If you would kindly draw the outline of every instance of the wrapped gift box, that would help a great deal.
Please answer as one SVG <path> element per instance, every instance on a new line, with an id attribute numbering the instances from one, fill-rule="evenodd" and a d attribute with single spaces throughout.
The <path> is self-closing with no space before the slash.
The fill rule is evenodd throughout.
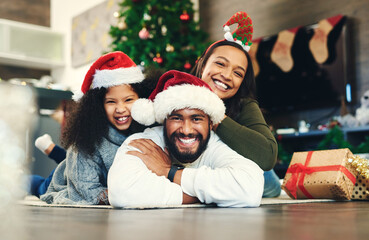
<path id="1" fill-rule="evenodd" d="M 369 200 L 369 179 L 364 178 L 364 176 L 360 175 L 358 177 L 357 175 L 356 183 L 353 190 L 352 194 L 351 199 L 356 200 Z"/>
<path id="2" fill-rule="evenodd" d="M 347 200 L 351 198 L 356 179 L 357 173 L 355 169 L 349 162 L 349 160 L 353 155 L 349 149 L 337 149 L 333 150 L 328 150 L 301 152 L 295 152 L 292 157 L 291 162 L 287 171 L 281 188 L 293 199 L 328 199 Z"/>
<path id="3" fill-rule="evenodd" d="M 355 167 L 359 167 L 360 164 L 362 166 L 356 170 L 360 173 L 358 174 L 351 198 L 354 200 L 369 200 L 369 182 L 368 173 L 365 173 L 365 172 L 369 166 L 369 162 L 368 157 L 369 159 L 369 154 L 356 154 L 354 158 L 352 163 Z M 357 162 L 354 161 L 357 160 Z"/>

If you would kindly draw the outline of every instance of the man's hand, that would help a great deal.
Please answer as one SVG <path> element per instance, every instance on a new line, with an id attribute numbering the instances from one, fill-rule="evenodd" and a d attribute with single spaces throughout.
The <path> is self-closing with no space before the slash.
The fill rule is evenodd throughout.
<path id="1" fill-rule="evenodd" d="M 171 166 L 171 160 L 167 151 L 164 152 L 156 143 L 149 139 L 135 139 L 130 142 L 129 145 L 136 148 L 142 152 L 136 151 L 128 151 L 127 154 L 133 155 L 139 157 L 147 167 L 149 169 L 153 172 L 159 176 L 163 176 L 167 177 Z"/>

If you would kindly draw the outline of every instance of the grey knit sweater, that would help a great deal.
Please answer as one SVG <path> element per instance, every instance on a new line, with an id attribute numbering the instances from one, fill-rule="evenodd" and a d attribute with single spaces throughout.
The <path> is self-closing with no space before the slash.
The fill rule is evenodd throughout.
<path id="1" fill-rule="evenodd" d="M 109 126 L 108 138 L 103 138 L 101 145 L 97 147 L 95 152 L 92 157 L 76 151 L 71 148 L 67 150 L 67 157 L 57 167 L 55 171 L 51 182 L 46 193 L 39 198 L 47 203 L 62 204 L 91 204 L 95 205 L 102 201 L 109 205 L 107 194 L 107 174 L 112 164 L 117 150 L 121 145 L 127 136 L 120 133 L 115 129 Z"/>

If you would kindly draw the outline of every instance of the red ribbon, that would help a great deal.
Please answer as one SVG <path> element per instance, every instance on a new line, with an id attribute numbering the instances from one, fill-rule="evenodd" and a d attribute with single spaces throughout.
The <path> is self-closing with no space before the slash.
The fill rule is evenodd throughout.
<path id="1" fill-rule="evenodd" d="M 356 178 L 348 169 L 341 165 L 320 166 L 312 167 L 307 166 L 310 162 L 313 152 L 314 151 L 309 151 L 306 158 L 305 165 L 298 163 L 291 165 L 288 169 L 286 173 L 291 173 L 292 175 L 288 182 L 286 183 L 286 187 L 294 198 L 297 199 L 297 186 L 305 196 L 311 199 L 315 198 L 308 192 L 304 186 L 304 179 L 306 174 L 310 174 L 315 172 L 324 171 L 339 171 L 344 173 L 350 180 L 354 185 L 356 181 Z"/>

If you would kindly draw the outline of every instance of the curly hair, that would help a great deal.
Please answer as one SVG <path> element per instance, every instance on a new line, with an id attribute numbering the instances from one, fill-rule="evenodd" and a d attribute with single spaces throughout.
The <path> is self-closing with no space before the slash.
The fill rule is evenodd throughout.
<path id="1" fill-rule="evenodd" d="M 72 147 L 77 150 L 82 152 L 88 156 L 92 156 L 96 149 L 96 147 L 100 145 L 103 137 L 107 137 L 110 123 L 107 118 L 104 106 L 104 99 L 108 89 L 101 87 L 103 88 L 90 89 L 80 100 L 70 114 L 65 127 L 62 133 L 61 141 L 64 148 Z M 160 69 L 148 69 L 145 73 L 145 78 L 142 82 L 133 84 L 130 85 L 135 92 L 141 97 L 147 98 L 154 89 L 159 78 L 164 71 Z M 133 121 L 134 128 L 138 130 L 143 130 L 143 126 L 135 126 L 139 124 Z M 128 130 L 125 131 L 129 134 L 133 131 Z"/>
<path id="2" fill-rule="evenodd" d="M 191 73 L 200 78 L 202 77 L 202 73 L 205 66 L 209 58 L 213 53 L 216 48 L 222 46 L 232 46 L 236 48 L 241 50 L 246 56 L 248 63 L 247 70 L 246 68 L 246 73 L 238 91 L 234 96 L 228 99 L 224 100 L 226 108 L 226 113 L 229 117 L 233 118 L 237 116 L 241 110 L 241 99 L 246 98 L 256 99 L 256 86 L 254 73 L 251 58 L 249 54 L 238 44 L 233 42 L 225 41 L 221 41 L 217 42 L 204 52 L 197 62 L 194 67 L 191 71 Z"/>

